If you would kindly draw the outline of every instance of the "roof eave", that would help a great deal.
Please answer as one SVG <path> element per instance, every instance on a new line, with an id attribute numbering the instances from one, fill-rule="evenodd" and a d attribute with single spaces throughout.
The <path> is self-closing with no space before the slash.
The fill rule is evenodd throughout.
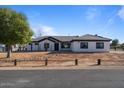
<path id="1" fill-rule="evenodd" d="M 109 41 L 110 43 L 111 39 L 105 40 L 82 40 L 84 39 L 80 40 L 82 39 L 78 39 L 76 40 L 72 40 L 69 42 L 80 41 Z"/>

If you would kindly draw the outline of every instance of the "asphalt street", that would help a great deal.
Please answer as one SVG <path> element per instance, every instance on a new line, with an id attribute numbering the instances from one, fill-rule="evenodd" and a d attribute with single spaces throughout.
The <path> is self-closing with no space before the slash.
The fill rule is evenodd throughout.
<path id="1" fill-rule="evenodd" d="M 2 71 L 1 69 L 0 74 L 0 87 L 3 88 L 113 88 L 115 87 L 120 88 L 124 88 L 124 69 L 95 69 L 83 69 L 81 70 L 19 70 L 15 71 L 15 70 Z"/>

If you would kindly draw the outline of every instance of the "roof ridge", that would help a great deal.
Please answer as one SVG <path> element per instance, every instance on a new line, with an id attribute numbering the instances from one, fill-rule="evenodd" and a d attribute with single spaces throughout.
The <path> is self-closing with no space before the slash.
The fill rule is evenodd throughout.
<path id="1" fill-rule="evenodd" d="M 78 36 L 43 36 L 35 38 L 34 37 L 34 41 L 37 41 L 42 39 L 51 37 L 52 38 L 56 39 L 60 41 L 65 41 L 78 40 L 111 40 L 111 39 L 101 36 L 97 35 L 97 36 L 89 34 L 86 34 L 84 35 L 76 37 Z"/>

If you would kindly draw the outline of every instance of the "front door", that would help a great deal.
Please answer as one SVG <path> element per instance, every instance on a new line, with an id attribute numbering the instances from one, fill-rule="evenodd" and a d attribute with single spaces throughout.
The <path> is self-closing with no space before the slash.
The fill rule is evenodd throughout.
<path id="1" fill-rule="evenodd" d="M 54 49 L 55 51 L 59 51 L 59 43 L 55 43 L 54 45 Z"/>

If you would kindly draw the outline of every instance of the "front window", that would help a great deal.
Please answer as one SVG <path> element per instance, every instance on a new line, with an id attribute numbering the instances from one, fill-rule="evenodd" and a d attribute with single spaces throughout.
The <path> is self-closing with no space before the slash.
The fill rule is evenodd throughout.
<path id="1" fill-rule="evenodd" d="M 35 42 L 35 45 L 39 45 L 39 43 L 37 42 Z"/>
<path id="2" fill-rule="evenodd" d="M 100 42 L 96 43 L 96 48 L 99 49 L 103 49 L 104 47 L 104 43 L 103 42 Z"/>
<path id="3" fill-rule="evenodd" d="M 61 48 L 70 48 L 70 44 L 71 46 L 70 42 L 62 42 L 61 44 Z"/>
<path id="4" fill-rule="evenodd" d="M 49 43 L 44 43 L 44 48 L 49 48 Z"/>
<path id="5" fill-rule="evenodd" d="M 88 42 L 81 42 L 80 44 L 80 48 L 82 48 L 87 49 L 88 47 Z"/>

